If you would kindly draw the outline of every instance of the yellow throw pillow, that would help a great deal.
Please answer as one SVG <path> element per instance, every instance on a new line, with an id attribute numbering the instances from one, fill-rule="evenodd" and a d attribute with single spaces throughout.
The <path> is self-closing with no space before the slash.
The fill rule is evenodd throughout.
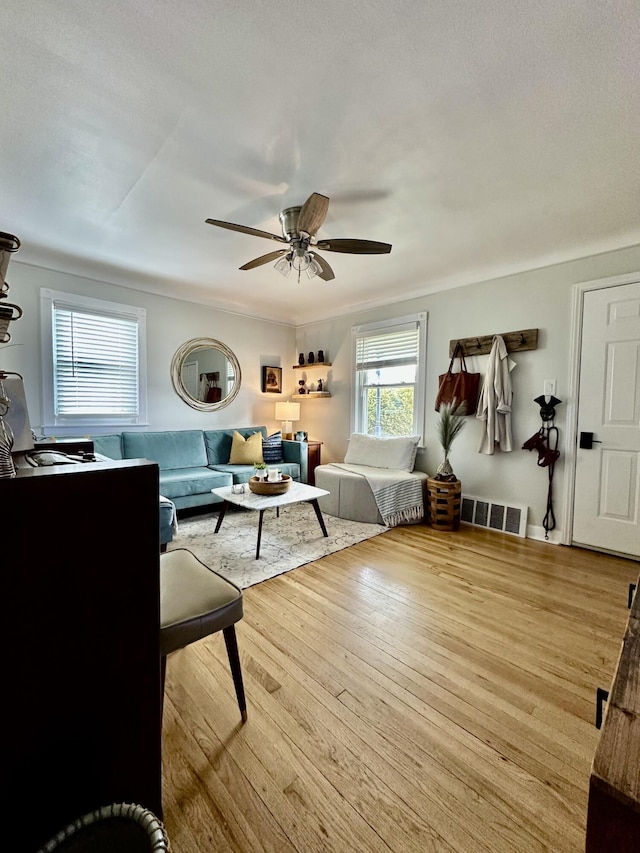
<path id="1" fill-rule="evenodd" d="M 229 460 L 229 464 L 248 465 L 252 465 L 257 462 L 263 462 L 262 445 L 263 436 L 261 432 L 254 433 L 246 439 L 238 432 L 234 431 L 232 439 L 232 446 Z"/>

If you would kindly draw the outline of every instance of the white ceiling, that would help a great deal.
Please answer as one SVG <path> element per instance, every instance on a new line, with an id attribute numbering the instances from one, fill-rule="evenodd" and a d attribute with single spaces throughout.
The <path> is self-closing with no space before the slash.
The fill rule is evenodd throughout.
<path id="1" fill-rule="evenodd" d="M 440 0 L 420 3 L 416 0 L 190 0 L 176 3 L 165 0 L 4 0 L 1 5 L 0 228 L 23 239 L 19 260 L 250 314 L 299 323 L 625 246 L 640 243 L 640 32 L 637 0 Z M 329 214 L 318 237 L 364 238 L 392 243 L 390 255 L 365 256 L 325 253 L 337 276 L 334 282 L 285 279 L 269 265 L 241 272 L 239 265 L 277 248 L 274 242 L 206 225 L 207 216 L 280 233 L 279 210 L 303 202 L 314 190 L 331 198 Z"/>

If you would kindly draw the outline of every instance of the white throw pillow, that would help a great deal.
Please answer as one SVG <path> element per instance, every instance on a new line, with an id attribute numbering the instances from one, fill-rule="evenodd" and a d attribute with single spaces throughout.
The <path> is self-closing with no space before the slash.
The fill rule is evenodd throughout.
<path id="1" fill-rule="evenodd" d="M 354 432 L 351 436 L 344 462 L 348 464 L 357 464 L 375 467 L 413 472 L 420 436 L 387 437 L 387 438 L 371 436 Z"/>

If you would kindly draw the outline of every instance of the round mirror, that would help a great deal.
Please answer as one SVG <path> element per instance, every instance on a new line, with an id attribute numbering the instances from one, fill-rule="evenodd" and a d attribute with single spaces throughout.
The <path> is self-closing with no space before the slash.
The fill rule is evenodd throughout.
<path id="1" fill-rule="evenodd" d="M 188 341 L 177 350 L 172 360 L 171 375 L 173 386 L 177 394 L 191 407 L 201 411 L 211 412 L 222 408 L 230 404 L 239 392 L 241 380 L 241 373 L 238 361 L 233 352 L 221 342 L 211 338 L 196 338 Z"/>

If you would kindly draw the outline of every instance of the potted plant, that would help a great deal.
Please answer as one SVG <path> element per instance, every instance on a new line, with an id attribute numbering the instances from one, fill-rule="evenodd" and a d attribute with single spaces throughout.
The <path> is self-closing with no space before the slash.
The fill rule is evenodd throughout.
<path id="1" fill-rule="evenodd" d="M 453 442 L 464 426 L 465 422 L 464 407 L 447 403 L 440 406 L 440 419 L 438 423 L 438 436 L 444 452 L 444 458 L 438 468 L 434 479 L 453 482 L 457 479 L 450 464 L 449 457 Z"/>
<path id="2" fill-rule="evenodd" d="M 265 479 L 267 476 L 267 464 L 263 462 L 254 462 L 255 476 L 259 479 Z"/>

